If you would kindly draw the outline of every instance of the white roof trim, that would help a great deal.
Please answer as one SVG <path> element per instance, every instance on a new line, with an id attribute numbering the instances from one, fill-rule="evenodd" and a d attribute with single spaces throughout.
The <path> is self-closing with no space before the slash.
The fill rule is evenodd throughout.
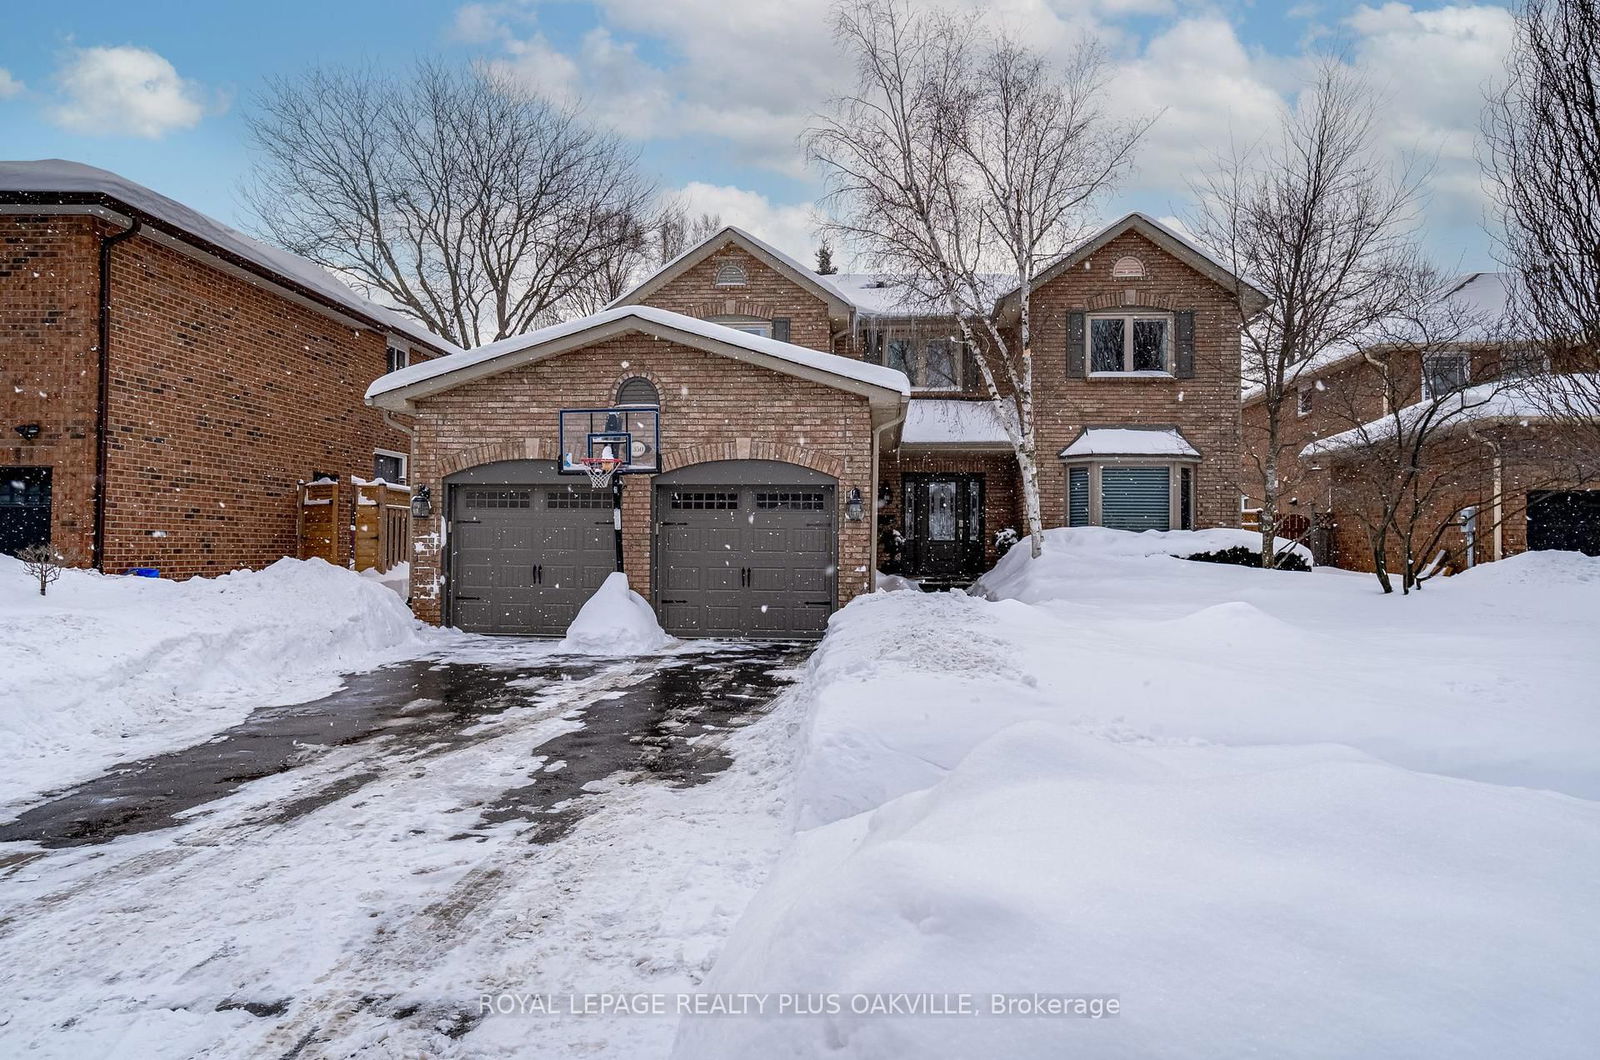
<path id="1" fill-rule="evenodd" d="M 726 226 L 714 234 L 666 263 L 645 279 L 610 303 L 608 309 L 636 303 L 693 265 L 707 258 L 731 241 L 778 271 L 789 274 L 799 285 L 810 287 L 820 298 L 845 314 L 854 308 L 854 302 L 824 277 L 817 274 L 802 263 L 748 232 L 735 226 Z M 723 295 L 738 288 L 725 287 L 715 289 Z"/>
<path id="2" fill-rule="evenodd" d="M 909 379 L 899 371 L 750 334 L 707 321 L 649 306 L 627 305 L 611 309 L 463 352 L 413 365 L 377 378 L 367 390 L 367 403 L 397 411 L 411 411 L 411 401 L 525 364 L 576 349 L 628 331 L 639 331 L 807 379 L 899 404 L 910 396 Z"/>
<path id="3" fill-rule="evenodd" d="M 1143 456 L 1188 459 L 1198 459 L 1200 455 L 1176 429 L 1164 428 L 1113 427 L 1109 428 L 1087 428 L 1070 444 L 1060 452 L 1059 459 L 1074 459 L 1098 456 Z"/>

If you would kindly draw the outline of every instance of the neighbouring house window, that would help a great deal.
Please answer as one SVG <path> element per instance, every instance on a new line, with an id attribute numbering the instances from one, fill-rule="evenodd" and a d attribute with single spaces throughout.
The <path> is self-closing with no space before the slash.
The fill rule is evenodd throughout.
<path id="1" fill-rule="evenodd" d="M 1423 360 L 1423 397 L 1429 399 L 1449 394 L 1468 385 L 1469 362 L 1466 353 L 1427 355 Z"/>
<path id="2" fill-rule="evenodd" d="M 1101 315 L 1090 318 L 1087 338 L 1090 374 L 1128 373 L 1132 372 L 1163 373 L 1170 371 L 1171 322 L 1168 316 L 1130 315 Z"/>
<path id="3" fill-rule="evenodd" d="M 735 262 L 726 262 L 718 266 L 714 278 L 714 285 L 719 287 L 742 286 L 748 283 L 747 271 L 744 266 Z"/>
<path id="4" fill-rule="evenodd" d="M 904 372 L 915 389 L 930 390 L 960 390 L 964 384 L 966 356 L 964 343 L 948 337 L 925 337 L 903 332 L 876 330 L 867 332 L 864 337 L 865 359 Z"/>
<path id="5" fill-rule="evenodd" d="M 1304 416 L 1310 414 L 1314 406 L 1314 388 L 1308 386 L 1300 388 L 1297 393 L 1297 415 Z"/>
<path id="6" fill-rule="evenodd" d="M 632 377 L 622 382 L 617 391 L 616 404 L 620 406 L 660 406 L 659 392 L 656 387 L 649 379 L 642 377 Z"/>
<path id="7" fill-rule="evenodd" d="M 1126 462 L 1127 458 L 1107 458 L 1067 466 L 1066 523 L 1070 526 L 1099 526 L 1138 532 L 1149 530 L 1192 529 L 1194 524 L 1194 468 L 1188 461 L 1159 464 Z"/>
<path id="8" fill-rule="evenodd" d="M 398 452 L 382 450 L 375 450 L 374 454 L 373 477 L 395 485 L 406 485 L 408 456 Z"/>
<path id="9" fill-rule="evenodd" d="M 393 372 L 408 366 L 409 362 L 409 350 L 404 348 L 389 346 L 386 351 L 387 366 L 386 371 Z"/>
<path id="10" fill-rule="evenodd" d="M 1117 260 L 1112 267 L 1112 277 L 1118 279 L 1141 279 L 1145 277 L 1145 270 L 1143 264 L 1137 257 L 1125 256 Z"/>
<path id="11" fill-rule="evenodd" d="M 771 321 L 765 319 L 750 317 L 727 316 L 709 317 L 711 322 L 720 324 L 727 327 L 750 334 L 768 338 L 772 337 L 772 326 Z"/>

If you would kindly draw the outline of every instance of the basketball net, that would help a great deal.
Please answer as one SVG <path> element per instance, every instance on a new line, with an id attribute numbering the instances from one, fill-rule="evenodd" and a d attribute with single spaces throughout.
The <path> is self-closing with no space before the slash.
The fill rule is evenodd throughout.
<path id="1" fill-rule="evenodd" d="M 615 455 L 613 448 L 608 445 L 603 447 L 600 457 L 584 457 L 579 461 L 587 475 L 592 487 L 598 489 L 609 486 L 617 470 L 624 461 Z"/>

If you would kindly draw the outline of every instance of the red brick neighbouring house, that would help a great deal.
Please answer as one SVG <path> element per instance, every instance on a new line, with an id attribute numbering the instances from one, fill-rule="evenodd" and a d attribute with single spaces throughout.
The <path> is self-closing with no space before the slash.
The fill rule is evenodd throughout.
<path id="1" fill-rule="evenodd" d="M 663 475 L 629 479 L 624 502 L 624 546 L 631 581 L 652 601 L 671 633 L 817 634 L 828 612 L 870 587 L 873 569 L 895 569 L 936 584 L 962 584 L 995 560 L 1002 531 L 1022 529 L 1018 477 L 1003 423 L 987 398 L 949 318 L 916 309 L 895 283 L 870 276 L 820 276 L 748 233 L 728 227 L 668 264 L 597 316 L 402 372 L 375 383 L 368 400 L 417 418 L 413 481 L 430 488 L 435 512 L 416 527 L 413 599 L 423 617 L 490 631 L 559 633 L 610 566 L 608 505 L 556 469 L 557 410 L 648 402 L 661 409 Z M 1046 526 L 1098 524 L 1139 530 L 1238 525 L 1240 365 L 1234 278 L 1175 233 L 1135 213 L 1103 229 L 1041 274 L 1033 292 L 1041 492 Z M 754 556 L 763 529 L 801 559 Z M 828 575 L 824 594 L 797 589 L 812 566 Z M 524 544 L 555 559 L 522 562 Z M 809 519 L 782 506 L 802 503 L 822 515 Z"/>
<path id="2" fill-rule="evenodd" d="M 455 351 L 455 347 L 353 293 L 335 278 L 303 259 L 260 243 L 165 197 L 105 171 L 67 161 L 0 163 L 0 472 L 0 534 L 7 552 L 47 540 L 81 563 L 113 572 L 147 566 L 178 578 L 265 565 L 297 551 L 298 484 L 317 476 L 403 475 L 410 436 L 361 401 L 367 384 L 397 364 Z M 341 534 L 335 556 L 348 560 L 348 540 Z"/>
<path id="3" fill-rule="evenodd" d="M 1438 406 L 1436 427 L 1418 454 L 1422 514 L 1416 524 L 1430 528 L 1428 561 L 1456 570 L 1538 547 L 1600 552 L 1600 491 L 1594 488 L 1600 460 L 1587 437 L 1553 421 L 1524 375 L 1566 371 L 1569 366 L 1532 363 L 1529 347 L 1503 338 L 1508 274 L 1485 272 L 1462 276 L 1441 298 L 1461 312 L 1460 342 L 1416 348 L 1398 343 L 1342 346 L 1309 358 L 1295 369 L 1279 422 L 1279 534 L 1306 535 L 1320 562 L 1370 573 L 1376 560 L 1366 530 L 1386 478 L 1385 462 L 1394 459 L 1382 443 L 1394 418 L 1437 402 L 1440 395 L 1461 393 L 1462 409 Z M 1259 387 L 1243 393 L 1244 443 L 1240 490 L 1247 511 L 1260 507 L 1261 467 L 1268 445 L 1267 409 Z M 1398 571 L 1402 558 L 1392 534 L 1385 549 L 1388 568 Z"/>

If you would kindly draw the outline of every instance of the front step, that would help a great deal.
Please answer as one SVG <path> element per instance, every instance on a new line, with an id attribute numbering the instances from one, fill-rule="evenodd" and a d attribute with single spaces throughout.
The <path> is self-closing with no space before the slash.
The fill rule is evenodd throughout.
<path id="1" fill-rule="evenodd" d="M 976 579 L 971 576 L 953 575 L 951 576 L 932 576 L 924 578 L 915 578 L 923 592 L 941 592 L 951 589 L 967 589 Z"/>

